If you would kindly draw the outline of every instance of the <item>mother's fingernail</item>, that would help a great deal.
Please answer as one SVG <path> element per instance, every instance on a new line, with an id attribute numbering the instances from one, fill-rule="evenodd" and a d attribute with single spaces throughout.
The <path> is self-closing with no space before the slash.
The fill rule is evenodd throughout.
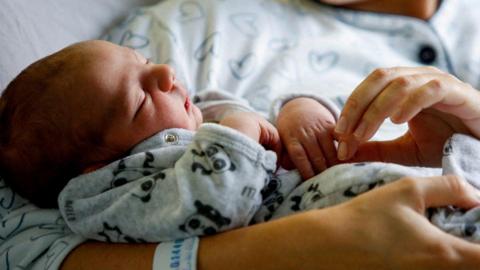
<path id="1" fill-rule="evenodd" d="M 346 120 L 345 116 L 341 116 L 335 128 L 335 132 L 342 134 L 346 132 L 347 128 L 347 118 Z"/>
<path id="2" fill-rule="evenodd" d="M 395 123 L 396 121 L 397 123 L 403 118 L 403 114 L 401 110 L 398 111 L 391 117 L 390 118 L 391 121 Z"/>
<path id="3" fill-rule="evenodd" d="M 347 143 L 342 141 L 342 142 L 339 143 L 338 152 L 338 159 L 344 161 L 347 157 L 348 152 Z"/>
<path id="4" fill-rule="evenodd" d="M 364 122 L 362 122 L 355 131 L 353 135 L 357 138 L 360 139 L 364 137 L 367 129 L 367 124 Z"/>

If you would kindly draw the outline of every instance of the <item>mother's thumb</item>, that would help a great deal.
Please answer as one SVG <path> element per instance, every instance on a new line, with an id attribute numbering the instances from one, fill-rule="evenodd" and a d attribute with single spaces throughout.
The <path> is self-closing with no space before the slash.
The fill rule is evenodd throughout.
<path id="1" fill-rule="evenodd" d="M 424 178 L 424 181 L 419 181 L 419 191 L 424 199 L 425 207 L 440 207 L 449 205 L 453 205 L 461 208 L 468 209 L 476 206 L 480 206 L 480 191 L 469 184 L 466 180 L 459 176 L 453 175 L 446 175 L 442 176 L 437 176 Z"/>

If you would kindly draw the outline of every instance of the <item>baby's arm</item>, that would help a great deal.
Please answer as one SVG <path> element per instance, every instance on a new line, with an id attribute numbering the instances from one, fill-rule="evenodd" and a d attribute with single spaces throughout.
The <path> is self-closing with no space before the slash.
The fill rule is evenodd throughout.
<path id="1" fill-rule="evenodd" d="M 261 115 L 255 112 L 253 108 L 249 106 L 248 100 L 237 97 L 228 92 L 217 90 L 206 90 L 198 94 L 194 97 L 195 105 L 200 108 L 205 122 L 211 122 L 218 123 L 236 130 L 244 134 L 258 142 L 266 148 L 274 151 L 279 155 L 281 150 L 281 144 L 277 129 Z"/>
<path id="2" fill-rule="evenodd" d="M 280 136 L 277 130 L 273 125 L 260 115 L 256 113 L 252 112 L 236 112 L 228 115 L 221 120 L 219 124 L 236 130 L 244 134 L 250 138 L 257 142 L 266 148 L 274 151 L 278 154 L 280 154 L 281 150 Z"/>
<path id="3" fill-rule="evenodd" d="M 262 200 L 260 191 L 269 180 L 269 174 L 276 168 L 276 158 L 273 152 L 267 151 L 256 142 L 234 130 L 214 124 L 203 124 L 185 149 L 180 145 L 154 149 L 146 152 L 141 152 L 114 163 L 96 172 L 71 180 L 60 196 L 59 203 L 62 214 L 73 231 L 86 237 L 109 242 L 156 242 L 215 233 L 247 225 L 256 211 Z M 160 134 L 161 139 L 167 134 Z M 176 155 L 175 160 L 169 158 Z"/>
<path id="4" fill-rule="evenodd" d="M 282 98 L 278 101 L 274 103 L 273 109 L 278 111 L 276 119 L 277 127 L 282 141 L 288 153 L 288 157 L 298 170 L 304 179 L 310 178 L 329 167 L 338 163 L 335 144 L 334 145 L 333 129 L 338 114 L 338 110 L 334 104 L 325 99 L 313 96 L 303 95 L 286 98 Z M 282 162 L 284 166 L 288 167 L 283 157 Z"/>

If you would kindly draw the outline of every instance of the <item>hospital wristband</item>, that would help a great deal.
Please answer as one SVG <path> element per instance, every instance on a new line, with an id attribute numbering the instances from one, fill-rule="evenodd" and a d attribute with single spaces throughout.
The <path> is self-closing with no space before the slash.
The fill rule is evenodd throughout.
<path id="1" fill-rule="evenodd" d="M 193 237 L 191 238 L 183 239 L 160 243 L 156 248 L 154 256 L 153 265 L 153 270 L 196 270 L 197 254 L 199 239 L 198 237 Z"/>

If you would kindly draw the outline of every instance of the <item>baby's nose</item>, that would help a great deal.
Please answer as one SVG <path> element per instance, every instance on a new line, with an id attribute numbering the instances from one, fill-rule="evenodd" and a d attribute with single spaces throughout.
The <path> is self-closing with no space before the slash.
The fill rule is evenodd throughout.
<path id="1" fill-rule="evenodd" d="M 153 78 L 157 81 L 157 84 L 158 90 L 166 92 L 170 91 L 174 89 L 175 77 L 175 73 L 173 69 L 173 68 L 168 65 L 162 64 L 158 64 L 160 65 L 154 65 L 152 68 L 152 74 Z"/>

